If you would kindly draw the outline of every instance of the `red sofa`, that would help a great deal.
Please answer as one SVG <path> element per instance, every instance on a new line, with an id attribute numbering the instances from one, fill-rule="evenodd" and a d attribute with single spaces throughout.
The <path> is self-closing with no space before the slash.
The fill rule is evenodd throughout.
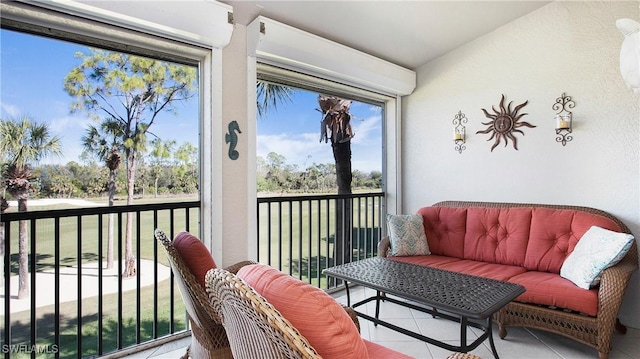
<path id="1" fill-rule="evenodd" d="M 598 226 L 612 231 L 630 233 L 626 225 L 610 214 L 599 210 L 583 207 L 553 205 L 447 201 L 417 210 L 423 216 L 423 224 L 431 255 L 389 257 L 396 260 L 517 283 L 525 287 L 527 291 L 496 314 L 494 318 L 499 325 L 499 336 L 505 338 L 507 326 L 520 326 L 540 329 L 558 333 L 593 347 L 598 351 L 601 359 L 607 358 L 611 348 L 611 338 L 617 322 L 617 315 L 629 278 L 638 265 L 638 255 L 635 242 L 621 261 L 603 272 L 600 285 L 590 289 L 583 289 L 559 275 L 562 265 L 584 233 L 592 226 Z M 388 236 L 380 242 L 378 255 L 385 256 L 389 255 L 390 243 Z"/>

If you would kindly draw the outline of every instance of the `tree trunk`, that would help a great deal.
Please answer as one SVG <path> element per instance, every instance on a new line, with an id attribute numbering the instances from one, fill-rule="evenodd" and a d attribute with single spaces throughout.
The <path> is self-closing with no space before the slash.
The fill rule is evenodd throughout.
<path id="1" fill-rule="evenodd" d="M 30 289 L 29 288 L 28 261 L 27 231 L 27 221 L 22 219 L 19 223 L 19 280 L 18 299 L 23 299 L 29 296 Z M 27 212 L 27 199 L 23 196 L 18 197 L 18 212 Z"/>
<path id="2" fill-rule="evenodd" d="M 107 255 L 107 263 L 106 268 L 109 269 L 113 268 L 114 256 L 114 214 L 110 213 L 108 217 L 108 232 Z M 114 207 L 115 187 L 115 182 L 116 174 L 115 170 L 109 170 L 108 196 L 108 207 Z"/>
<path id="3" fill-rule="evenodd" d="M 158 183 L 159 179 L 156 175 L 154 183 L 154 198 L 157 198 L 158 194 Z"/>
<path id="4" fill-rule="evenodd" d="M 335 252 L 334 255 L 336 265 L 351 262 L 352 256 L 352 240 L 351 199 L 338 199 L 336 205 L 336 237 L 334 243 Z M 332 144 L 333 153 L 336 166 L 336 171 L 338 190 L 338 194 L 352 194 L 351 185 L 352 180 L 351 163 L 351 155 L 350 140 L 342 143 L 337 142 Z"/>
<path id="5" fill-rule="evenodd" d="M 127 213 L 125 246 L 125 266 L 123 274 L 123 277 L 132 277 L 136 275 L 136 269 L 135 258 L 133 254 L 133 247 L 132 243 L 133 231 L 133 221 L 134 219 L 132 211 Z M 134 196 L 134 189 L 136 169 L 136 155 L 134 150 L 128 150 L 127 157 L 127 205 L 129 206 L 133 204 Z"/>

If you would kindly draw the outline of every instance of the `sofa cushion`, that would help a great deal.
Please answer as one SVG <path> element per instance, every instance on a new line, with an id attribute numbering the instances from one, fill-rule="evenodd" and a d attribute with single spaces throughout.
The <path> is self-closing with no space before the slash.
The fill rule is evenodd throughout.
<path id="1" fill-rule="evenodd" d="M 438 206 L 420 208 L 417 213 L 423 216 L 423 225 L 431 253 L 434 254 L 448 256 L 458 258 L 463 258 L 464 252 L 464 240 L 466 229 L 466 223 L 467 209 L 463 208 L 439 207 Z"/>
<path id="2" fill-rule="evenodd" d="M 511 278 L 527 271 L 523 267 L 484 262 L 468 260 L 458 260 L 458 261 L 441 264 L 438 268 L 451 271 L 498 280 L 507 281 Z"/>
<path id="3" fill-rule="evenodd" d="M 607 230 L 593 225 L 580 239 L 574 249 L 569 255 L 563 264 L 560 271 L 560 275 L 564 278 L 568 279 L 581 288 L 586 289 L 599 284 L 601 274 L 605 269 L 618 263 L 626 254 L 631 246 L 634 239 L 632 235 Z"/>
<path id="4" fill-rule="evenodd" d="M 592 316 L 596 316 L 598 309 L 598 293 L 597 289 L 586 290 L 578 287 L 568 280 L 561 277 L 557 274 L 545 272 L 530 271 L 512 277 L 507 281 L 522 285 L 526 288 L 525 292 L 514 300 L 526 303 L 532 303 L 542 305 L 555 306 L 561 308 L 573 310 Z"/>
<path id="5" fill-rule="evenodd" d="M 532 210 L 531 228 L 525 258 L 524 267 L 530 270 L 555 273 L 559 274 L 562 265 L 567 257 L 573 250 L 578 241 L 589 228 L 593 225 L 615 231 L 620 231 L 619 226 L 611 219 L 595 214 L 572 210 L 560 210 L 541 207 L 537 207 Z"/>
<path id="6" fill-rule="evenodd" d="M 428 245 L 423 226 L 423 218 L 420 214 L 404 215 L 397 215 L 387 214 L 387 224 L 390 240 L 390 256 L 403 256 L 426 255 L 430 254 Z"/>
<path id="7" fill-rule="evenodd" d="M 452 257 L 437 255 L 431 254 L 433 255 L 421 256 L 415 256 L 393 257 L 388 257 L 389 259 L 402 262 L 425 266 L 429 266 L 438 268 L 447 263 L 460 261 L 460 259 Z"/>
<path id="8" fill-rule="evenodd" d="M 182 231 L 175 236 L 173 242 L 173 246 L 180 255 L 180 256 L 203 289 L 205 288 L 205 276 L 208 270 L 217 267 L 209 251 L 200 239 L 188 232 Z"/>
<path id="9" fill-rule="evenodd" d="M 523 266 L 528 241 L 531 222 L 531 208 L 477 208 L 473 207 L 467 209 L 467 219 L 464 246 L 464 258 L 467 259 L 501 264 Z"/>
<path id="10" fill-rule="evenodd" d="M 324 358 L 368 358 L 367 349 L 353 321 L 339 303 L 333 298 L 320 289 L 297 279 L 266 265 L 257 264 L 244 266 L 238 271 L 237 275 L 252 287 L 279 311 L 309 342 L 314 349 Z"/>

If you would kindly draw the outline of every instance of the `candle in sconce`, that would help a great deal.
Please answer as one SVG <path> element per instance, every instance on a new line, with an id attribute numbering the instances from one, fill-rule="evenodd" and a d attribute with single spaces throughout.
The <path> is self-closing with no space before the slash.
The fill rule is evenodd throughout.
<path id="1" fill-rule="evenodd" d="M 453 137 L 454 141 L 462 140 L 462 133 L 461 133 L 454 129 L 453 133 Z"/>
<path id="2" fill-rule="evenodd" d="M 556 115 L 556 120 L 557 124 L 556 128 L 559 129 L 569 129 L 570 127 L 570 122 L 564 119 L 566 118 L 563 116 L 558 115 L 557 117 Z"/>

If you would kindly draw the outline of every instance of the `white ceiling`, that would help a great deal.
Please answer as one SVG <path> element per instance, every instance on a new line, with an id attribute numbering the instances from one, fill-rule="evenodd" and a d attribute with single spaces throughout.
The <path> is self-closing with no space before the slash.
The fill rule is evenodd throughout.
<path id="1" fill-rule="evenodd" d="M 246 26 L 259 15 L 287 24 L 370 54 L 407 68 L 414 70 L 421 65 L 549 3 L 550 1 L 387 1 L 329 1 L 325 0 L 305 1 L 269 1 L 219 0 L 233 6 L 235 22 Z"/>

